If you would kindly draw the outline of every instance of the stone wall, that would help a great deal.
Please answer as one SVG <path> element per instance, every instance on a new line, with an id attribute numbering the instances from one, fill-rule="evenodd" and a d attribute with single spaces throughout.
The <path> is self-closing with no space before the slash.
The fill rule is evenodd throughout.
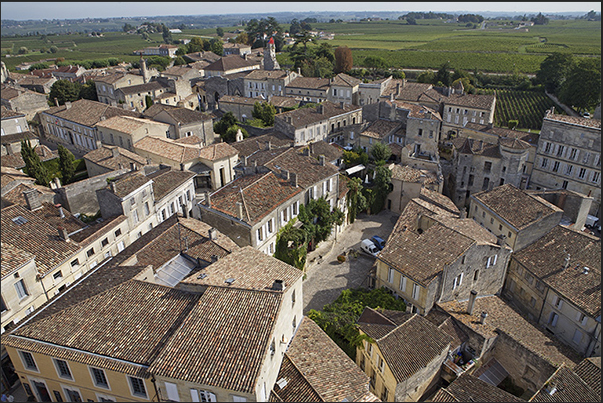
<path id="1" fill-rule="evenodd" d="M 240 247 L 249 246 L 253 246 L 251 239 L 251 228 L 236 219 L 227 217 L 227 216 L 207 209 L 207 207 L 199 204 L 193 208 L 193 217 L 217 229 L 222 233 L 230 238 Z"/>
<path id="2" fill-rule="evenodd" d="M 94 215 L 99 211 L 100 207 L 96 192 L 98 190 L 107 187 L 107 178 L 111 178 L 129 172 L 129 168 L 109 172 L 67 185 L 60 188 L 56 189 L 58 202 L 67 208 L 72 214 L 81 213 L 88 215 Z M 120 212 L 116 214 L 122 214 Z"/>

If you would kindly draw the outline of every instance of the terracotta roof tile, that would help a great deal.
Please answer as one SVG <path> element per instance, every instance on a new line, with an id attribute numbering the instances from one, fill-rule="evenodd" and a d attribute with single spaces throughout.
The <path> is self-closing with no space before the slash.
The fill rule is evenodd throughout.
<path id="1" fill-rule="evenodd" d="M 329 89 L 330 80 L 326 78 L 310 77 L 306 77 L 298 76 L 287 85 L 287 88 L 314 89 L 318 89 L 326 91 Z"/>
<path id="2" fill-rule="evenodd" d="M 45 113 L 86 126 L 91 127 L 100 122 L 102 116 L 106 119 L 116 116 L 140 117 L 141 114 L 116 107 L 110 106 L 99 102 L 83 99 L 80 100 L 73 102 L 69 108 L 64 105 L 62 106 L 51 108 L 43 113 Z"/>
<path id="3" fill-rule="evenodd" d="M 115 178 L 108 187 L 117 197 L 122 198 L 126 197 L 134 191 L 142 187 L 152 180 L 149 177 L 145 176 L 143 172 L 139 171 L 131 171 Z"/>
<path id="4" fill-rule="evenodd" d="M 447 399 L 443 400 L 433 400 L 436 401 L 454 401 L 467 402 L 471 401 L 484 402 L 523 402 L 526 401 L 513 395 L 501 389 L 483 381 L 472 375 L 464 373 L 453 381 L 449 386 L 444 389 L 454 400 Z"/>
<path id="5" fill-rule="evenodd" d="M 135 280 L 129 280 L 106 291 L 97 294 L 77 304 L 17 329 L 12 333 L 12 337 L 18 337 L 47 343 L 143 365 L 150 365 L 160 350 L 198 301 L 200 295 L 181 291 L 172 288 Z"/>
<path id="6" fill-rule="evenodd" d="M 270 396 L 269 402 L 321 402 L 325 401 L 304 376 L 302 372 L 292 363 L 287 354 L 284 355 L 277 379 L 278 380 L 284 379 L 288 382 L 282 388 L 275 384 Z"/>
<path id="7" fill-rule="evenodd" d="M 52 202 L 54 199 L 55 193 L 48 188 L 43 186 L 32 184 L 34 183 L 21 183 L 9 191 L 4 193 L 3 198 L 14 204 L 18 204 L 22 206 L 27 207 L 27 203 L 25 198 L 22 192 L 32 189 L 36 189 L 41 200 Z"/>
<path id="8" fill-rule="evenodd" d="M 282 79 L 288 76 L 290 73 L 284 70 L 276 70 L 272 71 L 266 70 L 254 70 L 248 74 L 245 78 L 248 79 L 258 80 L 277 79 Z"/>
<path id="9" fill-rule="evenodd" d="M 452 338 L 429 321 L 418 314 L 400 314 L 401 323 L 388 326 L 389 330 L 385 335 L 379 334 L 376 339 L 371 336 L 375 341 L 393 375 L 398 383 L 407 379 L 427 365 L 451 345 Z M 361 322 L 362 316 L 358 321 L 361 330 L 365 331 L 365 323 Z M 379 311 L 373 311 L 379 315 Z M 421 346 L 418 350 L 415 346 Z M 367 310 L 372 308 L 364 308 Z"/>
<path id="10" fill-rule="evenodd" d="M 155 126 L 159 130 L 165 132 L 169 129 L 169 125 L 162 123 L 145 119 L 137 118 L 129 116 L 116 116 L 97 123 L 96 127 L 111 129 L 124 133 L 133 133 L 137 130 L 146 126 L 151 127 Z"/>
<path id="11" fill-rule="evenodd" d="M 216 71 L 225 72 L 236 69 L 245 68 L 251 68 L 258 65 L 257 63 L 250 61 L 246 60 L 242 57 L 238 55 L 228 55 L 220 58 L 220 59 L 205 67 L 205 71 Z"/>
<path id="12" fill-rule="evenodd" d="M 601 307 L 601 239 L 596 237 L 558 225 L 540 239 L 518 252 L 514 253 L 513 259 L 517 260 L 523 266 L 557 292 L 590 315 L 596 317 L 600 315 Z M 563 269 L 565 260 L 568 254 L 570 255 L 569 268 Z M 589 267 L 589 274 L 583 274 L 583 267 Z"/>
<path id="13" fill-rule="evenodd" d="M 341 105 L 328 101 L 324 101 L 321 105 L 323 108 L 323 113 L 318 112 L 318 108 L 302 108 L 278 114 L 275 118 L 287 121 L 286 118 L 291 118 L 292 120 L 289 124 L 297 128 L 301 128 L 301 127 L 332 118 L 336 116 L 343 115 L 360 109 L 363 107 L 345 104 L 344 104 L 342 109 Z"/>
<path id="14" fill-rule="evenodd" d="M 199 158 L 211 161 L 214 161 L 235 156 L 238 152 L 236 148 L 227 143 L 217 143 L 202 147 L 198 144 L 188 144 L 168 139 L 150 136 L 146 136 L 134 144 L 135 149 L 141 150 L 182 163 L 187 163 Z"/>
<path id="15" fill-rule="evenodd" d="M 1 242 L 1 247 L 2 253 L 0 257 L 1 259 L 1 273 L 2 279 L 9 274 L 18 269 L 33 259 L 35 259 L 35 255 L 14 246 L 8 243 Z"/>
<path id="16" fill-rule="evenodd" d="M 148 163 L 146 159 L 126 149 L 117 146 L 101 145 L 103 146 L 84 155 L 83 158 L 103 167 L 112 170 L 116 170 L 120 169 L 120 164 L 122 168 L 129 168 L 131 163 L 136 163 L 140 168 Z M 117 150 L 117 156 L 113 157 L 114 150 Z"/>
<path id="17" fill-rule="evenodd" d="M 185 125 L 198 122 L 202 122 L 212 119 L 208 114 L 170 105 L 160 104 L 155 104 L 143 112 L 144 117 L 154 118 L 161 112 L 165 112 L 177 122 Z"/>
<path id="18" fill-rule="evenodd" d="M 273 334 L 273 328 L 280 310 L 281 297 L 279 293 L 210 287 L 204 293 L 171 339 L 167 343 L 148 370 L 156 375 L 245 393 L 254 393 L 261 367 L 269 356 L 269 347 Z M 176 361 L 182 365 L 173 365 Z"/>
<path id="19" fill-rule="evenodd" d="M 453 94 L 447 97 L 443 102 L 447 105 L 452 105 L 475 108 L 489 110 L 494 110 L 494 107 L 496 99 L 496 95 L 481 95 L 469 94 L 466 93 L 462 94 Z"/>
<path id="20" fill-rule="evenodd" d="M 119 91 L 126 95 L 130 94 L 152 92 L 162 90 L 169 91 L 171 87 L 158 81 L 151 81 L 151 82 L 119 88 Z"/>
<path id="21" fill-rule="evenodd" d="M 354 87 L 358 85 L 363 81 L 361 80 L 356 78 L 348 75 L 344 73 L 338 73 L 332 80 L 331 85 L 344 86 Z"/>
<path id="22" fill-rule="evenodd" d="M 600 129 L 601 127 L 601 119 L 589 119 L 587 118 L 570 116 L 551 113 L 547 113 L 547 114 L 544 118 L 545 120 L 549 120 L 577 125 L 591 128 Z"/>
<path id="23" fill-rule="evenodd" d="M 153 190 L 156 203 L 160 201 L 171 192 L 194 177 L 195 173 L 187 170 L 183 171 L 168 168 L 166 169 L 161 169 L 150 174 L 146 177 L 153 180 Z"/>
<path id="24" fill-rule="evenodd" d="M 238 178 L 211 194 L 211 208 L 236 218 L 239 218 L 239 211 L 236 203 L 239 202 L 243 204 L 243 214 L 242 221 L 252 225 L 260 221 L 278 207 L 302 191 L 299 187 L 294 187 L 291 182 L 280 178 L 272 172 L 243 176 Z"/>
<path id="25" fill-rule="evenodd" d="M 496 296 L 488 296 L 482 297 L 478 296 L 475 301 L 472 315 L 467 314 L 467 301 L 462 302 L 454 301 L 439 303 L 440 307 L 451 315 L 458 321 L 484 337 L 489 338 L 497 336 L 501 332 L 552 364 L 557 366 L 564 362 L 572 367 L 581 360 L 579 355 L 572 349 L 561 342 L 549 337 L 534 323 L 526 319 L 500 298 Z M 487 322 L 480 324 L 480 316 L 482 312 L 488 312 Z"/>
<path id="26" fill-rule="evenodd" d="M 573 370 L 577 375 L 595 391 L 601 392 L 601 356 L 598 357 L 589 357 L 582 360 Z"/>
<path id="27" fill-rule="evenodd" d="M 238 150 L 239 156 L 241 158 L 254 154 L 255 152 L 265 150 L 269 141 L 271 148 L 292 147 L 294 143 L 294 141 L 283 133 L 278 131 L 276 131 L 271 133 L 259 136 L 255 136 L 247 138 L 239 142 L 232 143 L 231 146 Z"/>
<path id="28" fill-rule="evenodd" d="M 515 228 L 520 230 L 534 223 L 562 210 L 554 205 L 539 197 L 523 191 L 510 184 L 507 184 L 497 187 L 490 191 L 484 191 L 474 194 L 473 197 L 483 204 L 491 211 L 499 216 Z"/>
<path id="29" fill-rule="evenodd" d="M 571 369 L 563 364 L 547 381 L 548 384 L 555 384 L 556 390 L 552 395 L 548 393 L 546 386 L 543 386 L 530 400 L 530 402 L 596 402 L 601 400 L 601 387 L 600 382 L 596 389 L 592 388 Z M 599 372 L 600 375 L 600 367 Z"/>
<path id="30" fill-rule="evenodd" d="M 401 122 L 394 122 L 387 120 L 382 119 L 378 119 L 372 123 L 364 130 L 360 134 L 364 136 L 375 138 L 381 140 L 395 131 L 401 127 Z"/>
<path id="31" fill-rule="evenodd" d="M 302 277 L 303 273 L 299 270 L 250 246 L 246 246 L 232 251 L 229 255 L 220 257 L 218 261 L 206 267 L 201 271 L 208 276 L 201 279 L 198 272 L 181 281 L 186 284 L 195 284 L 200 285 L 266 291 L 271 291 L 275 280 L 283 280 L 285 287 L 290 287 Z M 225 281 L 232 277 L 235 281 L 229 286 Z"/>
<path id="32" fill-rule="evenodd" d="M 304 316 L 287 350 L 286 355 L 324 401 L 337 402 L 347 399 L 349 401 L 356 401 L 369 391 L 369 378 L 360 369 L 322 329 L 314 321 Z"/>

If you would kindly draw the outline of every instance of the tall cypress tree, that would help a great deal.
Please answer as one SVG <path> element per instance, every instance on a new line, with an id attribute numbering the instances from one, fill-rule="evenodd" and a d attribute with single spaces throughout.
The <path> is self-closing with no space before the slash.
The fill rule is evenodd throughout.
<path id="1" fill-rule="evenodd" d="M 62 177 L 63 185 L 71 182 L 75 173 L 75 168 L 74 164 L 75 158 L 73 154 L 69 150 L 63 146 L 59 144 L 58 146 L 59 160 L 59 167 Z"/>
<path id="2" fill-rule="evenodd" d="M 25 163 L 25 173 L 30 176 L 36 178 L 36 181 L 39 185 L 48 186 L 50 179 L 50 175 L 46 167 L 42 163 L 38 155 L 35 151 L 30 142 L 28 138 L 21 141 L 21 155 Z"/>

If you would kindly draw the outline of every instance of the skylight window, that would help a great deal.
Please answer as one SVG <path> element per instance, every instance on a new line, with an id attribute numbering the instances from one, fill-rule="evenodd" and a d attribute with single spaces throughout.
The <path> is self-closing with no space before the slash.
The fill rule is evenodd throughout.
<path id="1" fill-rule="evenodd" d="M 12 221 L 18 225 L 21 225 L 27 222 L 27 221 L 24 217 L 20 216 L 18 216 L 12 219 Z"/>

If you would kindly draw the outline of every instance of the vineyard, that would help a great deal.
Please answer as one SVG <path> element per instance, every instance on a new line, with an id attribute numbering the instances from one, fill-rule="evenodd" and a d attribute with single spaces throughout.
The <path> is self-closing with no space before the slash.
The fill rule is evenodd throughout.
<path id="1" fill-rule="evenodd" d="M 518 128 L 525 129 L 540 130 L 545 113 L 545 111 L 556 105 L 553 101 L 543 93 L 526 91 L 484 89 L 479 92 L 483 94 L 492 94 L 496 93 L 496 105 L 494 119 L 494 125 L 501 127 L 507 127 L 509 120 L 519 120 Z"/>

